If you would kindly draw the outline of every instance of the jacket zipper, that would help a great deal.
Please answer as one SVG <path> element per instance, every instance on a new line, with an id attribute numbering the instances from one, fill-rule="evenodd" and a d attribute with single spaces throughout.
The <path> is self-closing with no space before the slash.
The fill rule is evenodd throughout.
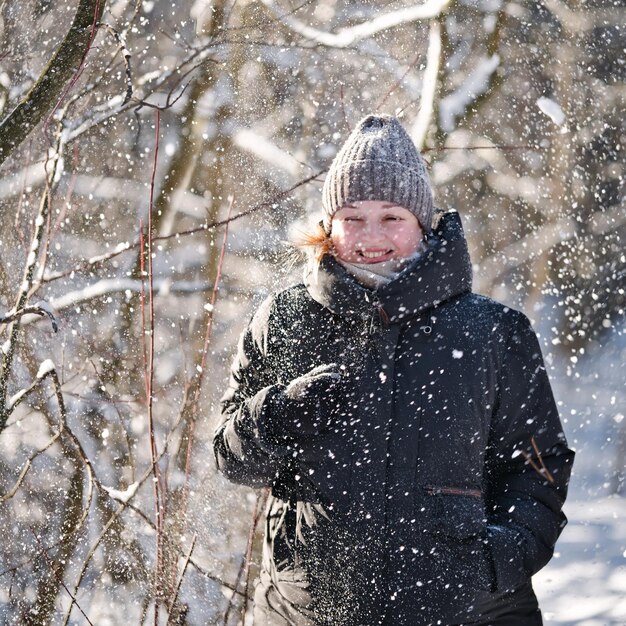
<path id="1" fill-rule="evenodd" d="M 429 495 L 436 495 L 440 494 L 447 495 L 456 495 L 476 497 L 482 497 L 482 493 L 480 490 L 467 488 L 453 487 L 441 487 L 427 486 L 425 489 Z"/>

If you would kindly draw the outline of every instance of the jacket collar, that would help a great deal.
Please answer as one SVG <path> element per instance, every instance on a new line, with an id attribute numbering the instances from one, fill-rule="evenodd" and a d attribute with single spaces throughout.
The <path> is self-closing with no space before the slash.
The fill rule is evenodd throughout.
<path id="1" fill-rule="evenodd" d="M 396 279 L 376 290 L 367 289 L 361 285 L 330 255 L 325 255 L 317 270 L 309 265 L 305 271 L 305 285 L 312 298 L 334 313 L 348 318 L 366 318 L 372 315 L 372 310 L 378 310 L 390 323 L 397 323 L 407 318 L 420 316 L 422 312 L 465 292 L 471 291 L 472 279 L 471 264 L 459 214 L 454 211 L 443 214 L 437 227 L 427 239 L 427 251 L 401 272 Z"/>

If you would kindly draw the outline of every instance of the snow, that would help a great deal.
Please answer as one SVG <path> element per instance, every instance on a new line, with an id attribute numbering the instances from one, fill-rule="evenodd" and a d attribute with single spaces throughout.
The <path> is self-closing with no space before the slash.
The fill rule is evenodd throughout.
<path id="1" fill-rule="evenodd" d="M 623 522 L 626 518 L 626 499 L 618 496 L 568 501 L 564 510 L 569 520 L 557 544 L 555 556 L 549 564 L 534 577 L 533 582 L 544 616 L 545 626 L 623 626 L 626 622 L 626 526 Z"/>
<path id="2" fill-rule="evenodd" d="M 127 503 L 132 498 L 133 498 L 139 486 L 139 482 L 132 482 L 125 490 L 120 490 L 102 485 L 106 492 L 113 498 L 123 503 Z"/>
<path id="3" fill-rule="evenodd" d="M 550 118 L 556 125 L 560 126 L 566 121 L 566 117 L 560 105 L 553 99 L 543 96 L 538 98 L 536 103 L 540 110 Z"/>
<path id="4" fill-rule="evenodd" d="M 38 379 L 42 379 L 54 370 L 55 366 L 54 362 L 50 359 L 45 359 L 40 365 L 36 377 Z"/>
<path id="5" fill-rule="evenodd" d="M 9 410 L 15 406 L 17 402 L 21 400 L 22 397 L 26 394 L 28 390 L 26 389 L 21 389 L 21 390 L 10 397 L 7 402 L 7 406 Z"/>

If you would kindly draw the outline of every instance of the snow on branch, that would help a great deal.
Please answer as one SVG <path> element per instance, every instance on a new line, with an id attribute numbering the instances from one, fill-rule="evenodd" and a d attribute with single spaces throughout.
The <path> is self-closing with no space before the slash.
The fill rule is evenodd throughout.
<path id="1" fill-rule="evenodd" d="M 34 270 L 41 251 L 49 208 L 51 185 L 55 178 L 60 158 L 60 137 L 57 137 L 57 142 L 53 152 L 54 156 L 50 165 L 48 183 L 40 201 L 38 213 L 34 221 L 34 230 L 28 255 L 23 272 L 23 277 L 15 304 L 12 311 L 18 314 L 26 305 L 33 282 Z M 20 331 L 20 316 L 12 322 L 9 332 L 9 339 L 5 343 L 2 350 L 4 354 L 0 368 L 0 432 L 5 428 L 10 408 L 7 408 L 7 394 L 8 384 Z M 38 314 L 42 313 L 51 317 L 47 305 L 39 308 Z"/>
<path id="2" fill-rule="evenodd" d="M 104 279 L 80 289 L 70 292 L 56 298 L 51 298 L 51 303 L 57 311 L 112 293 L 124 291 L 129 291 L 140 294 L 142 287 L 142 280 L 126 278 L 114 278 L 112 279 Z M 159 295 L 165 295 L 171 293 L 196 293 L 211 290 L 213 285 L 205 282 L 181 281 L 174 283 L 167 278 L 153 281 L 153 290 Z"/>
<path id="3" fill-rule="evenodd" d="M 137 491 L 140 483 L 136 481 L 131 484 L 124 490 L 120 490 L 102 485 L 102 487 L 108 494 L 112 498 L 126 504 L 133 498 Z"/>
<path id="4" fill-rule="evenodd" d="M 22 389 L 9 398 L 6 404 L 6 410 L 10 413 L 38 386 L 40 382 L 49 376 L 56 373 L 55 366 L 52 360 L 46 359 L 41 363 L 37 373 L 35 379 L 29 387 Z"/>
<path id="5" fill-rule="evenodd" d="M 536 103 L 540 110 L 546 115 L 558 126 L 562 126 L 566 120 L 566 116 L 558 102 L 552 98 L 543 96 L 537 99 Z"/>
<path id="6" fill-rule="evenodd" d="M 368 38 L 382 31 L 405 24 L 420 20 L 426 20 L 434 18 L 441 14 L 446 7 L 450 4 L 450 0 L 428 0 L 424 3 L 383 14 L 373 19 L 354 26 L 340 29 L 337 33 L 326 32 L 309 26 L 301 22 L 290 15 L 279 15 L 279 8 L 274 0 L 261 0 L 264 4 L 280 22 L 307 39 L 328 47 L 345 48 L 355 43 Z"/>
<path id="7" fill-rule="evenodd" d="M 493 76 L 500 64 L 500 57 L 497 53 L 481 60 L 475 70 L 470 73 L 457 90 L 442 99 L 440 105 L 440 124 L 442 129 L 448 133 L 455 129 L 455 121 L 458 117 L 462 117 L 469 106 L 479 97 L 489 90 Z"/>
<path id="8" fill-rule="evenodd" d="M 424 72 L 420 106 L 418 114 L 412 127 L 410 133 L 417 147 L 422 150 L 431 120 L 433 109 L 433 105 L 436 92 L 442 47 L 441 42 L 441 34 L 439 22 L 433 21 L 430 28 L 426 67 Z"/>

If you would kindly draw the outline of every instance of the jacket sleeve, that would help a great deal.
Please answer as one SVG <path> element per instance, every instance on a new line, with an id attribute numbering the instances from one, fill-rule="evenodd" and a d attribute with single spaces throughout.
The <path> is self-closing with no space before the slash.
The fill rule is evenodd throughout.
<path id="1" fill-rule="evenodd" d="M 514 320 L 507 338 L 502 361 L 486 459 L 487 545 L 495 576 L 495 592 L 511 589 L 526 581 L 550 560 L 557 539 L 567 520 L 561 510 L 565 499 L 574 453 L 567 446 L 537 338 L 527 318 L 521 313 L 513 312 Z"/>
<path id="2" fill-rule="evenodd" d="M 271 485 L 281 469 L 290 450 L 287 440 L 282 440 L 270 434 L 267 427 L 271 416 L 272 399 L 281 391 L 282 385 L 278 384 L 272 364 L 272 357 L 269 353 L 269 322 L 272 303 L 270 299 L 261 306 L 240 338 L 237 353 L 232 366 L 228 388 L 221 401 L 221 419 L 214 434 L 213 445 L 217 467 L 228 478 L 234 482 L 254 487 Z"/>

